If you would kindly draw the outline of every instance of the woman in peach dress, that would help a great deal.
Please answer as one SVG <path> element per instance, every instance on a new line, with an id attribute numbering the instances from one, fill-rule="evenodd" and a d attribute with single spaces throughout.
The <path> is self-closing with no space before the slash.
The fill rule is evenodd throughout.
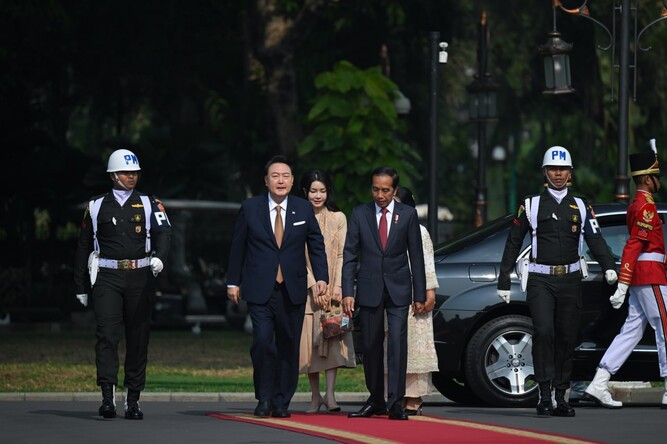
<path id="1" fill-rule="evenodd" d="M 309 290 L 305 313 L 300 346 L 300 373 L 308 374 L 312 392 L 311 403 L 307 413 L 316 413 L 323 405 L 330 412 L 341 411 L 335 399 L 335 384 L 338 367 L 354 368 L 356 364 L 351 332 L 335 337 L 327 339 L 323 337 L 320 321 L 321 310 L 329 303 L 336 305 L 342 302 L 341 282 L 343 250 L 347 228 L 346 216 L 339 210 L 333 198 L 332 183 L 328 175 L 322 171 L 315 169 L 307 172 L 301 179 L 301 187 L 304 197 L 311 202 L 323 235 L 328 264 L 329 282 L 327 296 L 314 297 L 313 292 Z M 326 390 L 324 397 L 320 393 L 319 380 L 319 372 L 325 372 Z M 308 285 L 310 290 L 316 284 L 308 263 Z"/>

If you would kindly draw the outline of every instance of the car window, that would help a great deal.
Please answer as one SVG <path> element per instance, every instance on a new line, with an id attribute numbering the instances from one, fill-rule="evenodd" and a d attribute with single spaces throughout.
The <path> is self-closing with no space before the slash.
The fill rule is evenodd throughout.
<path id="1" fill-rule="evenodd" d="M 479 242 L 505 228 L 510 226 L 515 216 L 515 212 L 489 222 L 481 227 L 472 229 L 438 246 L 435 250 L 435 255 L 449 255 L 464 249 Z"/>

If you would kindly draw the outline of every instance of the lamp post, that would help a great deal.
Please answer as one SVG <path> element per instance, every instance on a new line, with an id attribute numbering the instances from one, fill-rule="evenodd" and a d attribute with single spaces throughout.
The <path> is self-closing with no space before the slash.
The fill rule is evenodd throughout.
<path id="1" fill-rule="evenodd" d="M 437 217 L 438 211 L 437 188 L 437 158 L 438 136 L 437 111 L 438 83 L 438 78 L 439 64 L 447 64 L 448 56 L 446 49 L 448 45 L 446 42 L 440 42 L 440 33 L 436 31 L 430 33 L 430 53 L 431 57 L 430 70 L 430 112 L 429 163 L 429 188 L 428 211 L 428 227 L 433 245 L 437 245 L 438 241 L 438 221 Z"/>
<path id="2" fill-rule="evenodd" d="M 487 55 L 488 31 L 486 11 L 483 11 L 479 26 L 478 69 L 471 84 L 467 88 L 469 99 L 469 118 L 471 122 L 477 123 L 478 153 L 478 175 L 475 196 L 475 209 L 473 217 L 473 223 L 477 227 L 486 222 L 487 210 L 486 163 L 486 123 L 497 119 L 497 102 L 496 93 L 497 87 L 487 69 Z"/>
<path id="3" fill-rule="evenodd" d="M 660 21 L 667 19 L 667 0 L 662 0 L 662 9 L 659 17 L 640 30 L 637 25 L 638 7 L 638 0 L 635 0 L 632 8 L 629 0 L 618 0 L 613 7 L 613 26 L 611 31 L 603 24 L 591 16 L 587 6 L 588 0 L 584 0 L 579 7 L 571 9 L 565 8 L 559 0 L 553 0 L 554 20 L 557 7 L 566 13 L 588 19 L 602 28 L 609 38 L 609 44 L 605 47 L 598 45 L 598 49 L 607 50 L 611 49 L 611 96 L 614 97 L 614 68 L 618 68 L 619 72 L 618 103 L 618 149 L 617 172 L 615 179 L 615 200 L 619 202 L 627 202 L 630 197 L 629 186 L 629 179 L 627 175 L 628 137 L 629 87 L 630 69 L 633 69 L 633 100 L 636 100 L 637 60 L 637 52 L 642 51 L 648 51 L 652 47 L 643 47 L 640 42 L 641 37 L 645 31 Z M 618 45 L 618 64 L 616 64 L 616 22 L 617 14 L 620 15 L 620 41 Z M 631 45 L 635 48 L 633 64 L 630 64 L 629 52 Z M 632 14 L 634 25 L 632 42 L 630 38 L 630 23 Z"/>

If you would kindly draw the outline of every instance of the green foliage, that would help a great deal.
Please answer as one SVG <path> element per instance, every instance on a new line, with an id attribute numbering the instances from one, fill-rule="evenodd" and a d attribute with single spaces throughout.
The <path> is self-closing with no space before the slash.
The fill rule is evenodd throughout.
<path id="1" fill-rule="evenodd" d="M 315 80 L 317 93 L 306 119 L 312 130 L 297 151 L 306 164 L 326 170 L 332 175 L 338 202 L 346 213 L 358 204 L 369 200 L 370 174 L 375 167 L 385 165 L 394 167 L 398 171 L 403 185 L 410 186 L 412 179 L 418 177 L 418 163 L 421 159 L 418 153 L 407 143 L 399 139 L 398 134 L 404 131 L 404 126 L 398 117 L 393 102 L 397 94 L 397 86 L 380 72 L 379 66 L 361 70 L 348 61 L 341 61 L 330 71 L 319 74 Z"/>

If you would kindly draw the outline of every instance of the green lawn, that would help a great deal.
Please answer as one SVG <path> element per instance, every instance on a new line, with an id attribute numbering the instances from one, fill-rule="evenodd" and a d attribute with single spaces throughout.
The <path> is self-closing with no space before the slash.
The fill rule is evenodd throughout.
<path id="1" fill-rule="evenodd" d="M 146 391 L 191 392 L 253 392 L 252 371 L 249 353 L 251 337 L 243 332 L 227 330 L 206 330 L 199 335 L 194 335 L 189 331 L 152 331 L 149 349 L 149 362 L 147 373 Z M 95 338 L 93 332 L 19 332 L 0 330 L 0 392 L 75 392 L 98 391 L 95 380 L 94 350 Z M 339 392 L 366 391 L 362 366 L 356 368 L 339 370 L 336 388 Z M 310 386 L 305 375 L 300 376 L 298 391 L 309 392 Z M 119 378 L 122 385 L 122 365 L 125 349 L 121 346 L 121 368 Z M 323 375 L 320 386 L 324 387 Z"/>

